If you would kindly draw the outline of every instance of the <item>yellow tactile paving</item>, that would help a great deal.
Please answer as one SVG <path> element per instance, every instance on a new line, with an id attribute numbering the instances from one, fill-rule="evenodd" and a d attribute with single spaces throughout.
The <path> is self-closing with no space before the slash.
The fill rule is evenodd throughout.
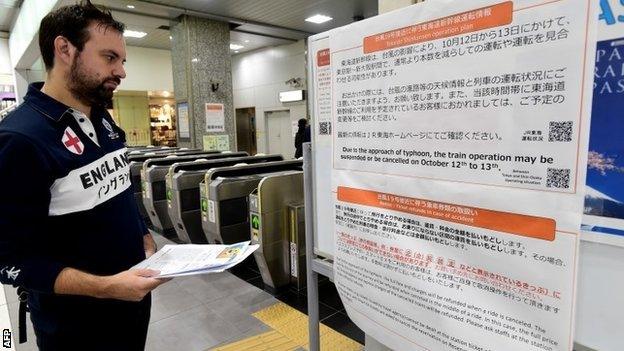
<path id="1" fill-rule="evenodd" d="M 308 350 L 308 319 L 306 315 L 283 303 L 280 302 L 255 313 L 252 315 L 274 330 L 213 349 L 213 351 L 286 351 L 294 350 L 300 347 Z M 351 339 L 322 324 L 320 326 L 320 345 L 322 351 L 358 351 L 363 350 L 363 346 Z"/>

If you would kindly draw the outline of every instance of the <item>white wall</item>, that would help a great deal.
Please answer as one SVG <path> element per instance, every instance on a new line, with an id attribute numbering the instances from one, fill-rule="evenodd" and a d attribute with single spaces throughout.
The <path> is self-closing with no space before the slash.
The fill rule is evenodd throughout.
<path id="1" fill-rule="evenodd" d="M 289 110 L 291 120 L 296 121 L 307 116 L 307 107 L 306 102 L 289 103 L 283 104 L 278 99 L 279 92 L 295 89 L 284 83 L 291 78 L 302 78 L 302 82 L 306 87 L 305 78 L 305 49 L 304 40 L 292 44 L 258 50 L 233 56 L 232 61 L 232 71 L 234 108 L 255 107 L 256 113 L 257 151 L 263 153 L 267 153 L 265 111 Z M 294 152 L 294 143 L 292 149 L 284 151 L 284 157 L 291 157 Z"/>
<path id="2" fill-rule="evenodd" d="M 145 91 L 154 90 L 163 91 L 161 90 L 173 91 L 173 83 L 171 57 L 171 52 L 167 50 L 152 49 L 127 46 L 127 61 L 125 66 L 127 77 L 123 80 L 119 88 L 121 90 L 136 90 Z M 24 70 L 26 76 L 24 77 L 29 83 L 45 80 L 45 72 L 42 61 L 39 57 L 30 70 Z M 10 63 L 5 64 L 3 48 L 3 42 L 7 39 L 0 39 L 0 85 L 6 67 L 7 74 L 12 75 L 12 69 Z M 11 80 L 8 84 L 14 84 Z"/>
<path id="3" fill-rule="evenodd" d="M 9 42 L 11 57 L 11 61 L 14 67 L 20 69 L 27 69 L 32 66 L 38 55 L 38 49 L 37 34 L 40 22 L 43 17 L 52 10 L 61 6 L 71 3 L 71 0 L 25 0 L 21 5 L 17 19 L 11 31 Z"/>
<path id="4" fill-rule="evenodd" d="M 624 248 L 591 242 L 582 242 L 580 249 L 580 259 L 579 266 L 576 329 L 575 340 L 587 347 L 601 351 L 619 351 L 624 350 L 624 338 L 622 330 L 622 317 L 624 313 Z"/>
<path id="5" fill-rule="evenodd" d="M 10 58 L 9 49 L 8 39 L 0 38 L 0 85 L 13 85 L 13 71 Z"/>
<path id="6" fill-rule="evenodd" d="M 137 90 L 141 91 L 160 90 L 173 91 L 173 80 L 171 56 L 171 52 L 167 50 L 154 49 L 128 46 L 126 49 L 127 53 L 127 60 L 125 67 L 127 76 L 122 82 L 118 90 Z"/>
<path id="7" fill-rule="evenodd" d="M 8 39 L 6 39 L 0 38 L 0 74 L 12 74 L 12 67 L 10 58 L 9 49 Z"/>

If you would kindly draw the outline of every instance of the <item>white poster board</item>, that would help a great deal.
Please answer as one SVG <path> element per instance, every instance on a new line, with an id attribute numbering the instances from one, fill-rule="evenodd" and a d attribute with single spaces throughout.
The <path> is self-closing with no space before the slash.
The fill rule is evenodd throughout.
<path id="1" fill-rule="evenodd" d="M 465 1 L 438 0 L 424 3 L 340 28 L 330 33 L 333 156 L 333 179 L 337 198 L 335 208 L 335 282 L 349 315 L 363 331 L 395 350 L 572 350 L 579 236 L 583 204 L 594 59 L 596 14 L 594 1 L 567 0 Z"/>
<path id="2" fill-rule="evenodd" d="M 202 137 L 203 141 L 203 150 L 208 151 L 230 151 L 229 139 L 229 135 L 205 135 Z"/>
<path id="3" fill-rule="evenodd" d="M 177 105 L 178 127 L 179 133 L 179 137 L 183 139 L 190 138 L 190 134 L 189 111 L 189 107 L 187 102 L 178 102 Z"/>
<path id="4" fill-rule="evenodd" d="M 310 37 L 308 41 L 309 59 L 308 71 L 311 72 L 310 87 L 310 110 L 313 117 L 310 122 L 312 132 L 314 172 L 313 176 L 315 199 L 314 203 L 315 243 L 315 249 L 316 253 L 328 258 L 333 257 L 334 247 L 334 241 L 333 237 L 334 229 L 334 198 L 331 173 L 331 167 L 329 163 L 332 158 L 332 132 L 331 79 L 331 65 L 329 51 L 329 31 L 323 34 Z"/>
<path id="5" fill-rule="evenodd" d="M 206 128 L 206 132 L 225 132 L 225 126 L 224 105 L 219 103 L 205 103 L 205 114 Z"/>

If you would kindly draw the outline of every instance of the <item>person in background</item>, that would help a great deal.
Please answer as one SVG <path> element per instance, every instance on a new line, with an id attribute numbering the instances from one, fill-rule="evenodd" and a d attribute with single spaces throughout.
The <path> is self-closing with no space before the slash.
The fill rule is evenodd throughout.
<path id="1" fill-rule="evenodd" d="M 311 126 L 309 123 L 305 128 L 303 140 L 303 143 L 310 142 L 311 142 Z"/>
<path id="2" fill-rule="evenodd" d="M 307 119 L 303 118 L 302 118 L 298 120 L 298 130 L 295 136 L 295 149 L 296 149 L 294 157 L 299 158 L 303 156 L 303 151 L 302 146 L 304 142 L 305 132 L 307 125 Z"/>
<path id="3" fill-rule="evenodd" d="M 116 125 L 106 109 L 111 103 L 114 91 L 126 75 L 124 68 L 126 52 L 123 36 L 124 25 L 114 20 L 110 13 L 95 6 L 88 1 L 59 8 L 45 16 L 41 22 L 39 32 L 39 45 L 47 73 L 46 82 L 30 85 L 23 103 L 0 123 L 0 282 L 18 287 L 18 291 L 25 291 L 39 350 L 144 350 L 151 308 L 150 292 L 167 280 L 153 278 L 159 272 L 130 269 L 156 251 L 156 244 L 141 219 L 132 192 L 125 143 L 125 133 Z M 21 318 L 20 327 L 25 327 L 25 320 Z"/>

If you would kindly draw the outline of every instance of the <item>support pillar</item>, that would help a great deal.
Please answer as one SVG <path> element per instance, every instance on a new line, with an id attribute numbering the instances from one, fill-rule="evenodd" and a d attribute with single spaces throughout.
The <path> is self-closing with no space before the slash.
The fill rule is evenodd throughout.
<path id="1" fill-rule="evenodd" d="M 190 138 L 184 138 L 180 136 L 180 130 L 179 119 L 177 124 L 178 146 L 203 148 L 203 135 L 227 136 L 229 143 L 229 150 L 236 151 L 236 139 L 235 118 L 233 108 L 233 101 L 229 27 L 228 23 L 184 15 L 176 22 L 171 24 L 173 78 L 176 103 L 187 102 L 189 111 Z M 225 131 L 206 132 L 206 103 L 224 104 L 225 122 Z"/>

